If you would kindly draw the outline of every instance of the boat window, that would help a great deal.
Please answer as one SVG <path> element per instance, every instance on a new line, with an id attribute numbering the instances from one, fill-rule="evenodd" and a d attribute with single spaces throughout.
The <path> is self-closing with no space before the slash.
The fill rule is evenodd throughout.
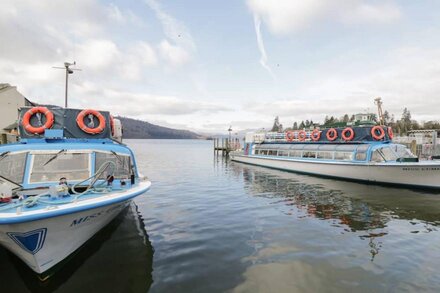
<path id="1" fill-rule="evenodd" d="M 316 152 L 312 151 L 304 151 L 303 156 L 305 158 L 316 158 Z"/>
<path id="2" fill-rule="evenodd" d="M 22 183 L 25 169 L 25 165 L 27 153 L 23 152 L 24 153 L 15 153 L 17 154 L 12 153 L 8 154 L 9 153 L 3 153 L 4 155 L 0 157 L 0 175 L 16 183 Z"/>
<path id="3" fill-rule="evenodd" d="M 278 156 L 288 156 L 289 154 L 289 152 L 285 150 L 279 150 L 278 152 Z"/>
<path id="4" fill-rule="evenodd" d="M 265 150 L 260 150 L 260 154 L 263 155 L 267 155 L 267 152 L 269 151 Z"/>
<path id="5" fill-rule="evenodd" d="M 269 150 L 268 153 L 268 155 L 275 156 L 277 156 L 277 150 Z"/>
<path id="6" fill-rule="evenodd" d="M 344 152 L 336 151 L 334 157 L 335 160 L 346 160 L 350 161 L 353 160 L 353 153 L 351 152 Z"/>
<path id="7" fill-rule="evenodd" d="M 399 159 L 400 158 L 415 158 L 418 157 L 414 155 L 408 148 L 403 145 L 390 145 L 391 149 L 395 152 Z"/>
<path id="8" fill-rule="evenodd" d="M 365 161 L 367 157 L 367 151 L 369 147 L 370 146 L 365 144 L 363 145 L 359 145 L 356 150 L 355 159 L 355 160 L 360 161 Z"/>
<path id="9" fill-rule="evenodd" d="M 333 152 L 327 151 L 320 151 L 318 152 L 317 153 L 317 158 L 322 159 L 333 159 Z"/>
<path id="10" fill-rule="evenodd" d="M 373 162 L 384 162 L 384 159 L 382 155 L 379 151 L 380 150 L 376 150 L 372 153 L 371 160 Z"/>
<path id="11" fill-rule="evenodd" d="M 319 146 L 319 150 L 332 151 L 335 149 L 336 145 L 332 144 L 324 144 Z"/>
<path id="12" fill-rule="evenodd" d="M 107 153 L 97 152 L 96 155 L 95 168 L 95 172 L 104 164 L 109 161 L 113 162 L 116 166 L 116 171 L 109 167 L 105 173 L 100 177 L 101 179 L 106 178 L 106 175 L 113 174 L 115 178 L 125 179 L 130 177 L 130 157 L 126 155 L 116 155 L 112 153 Z"/>
<path id="13" fill-rule="evenodd" d="M 259 154 L 259 150 L 257 150 L 259 149 L 255 150 L 255 154 Z"/>
<path id="14" fill-rule="evenodd" d="M 298 150 L 294 150 L 296 151 L 290 151 L 289 154 L 290 157 L 301 157 L 302 155 L 302 151 Z"/>
<path id="15" fill-rule="evenodd" d="M 67 181 L 75 181 L 84 180 L 90 177 L 89 159 L 90 155 L 87 153 L 74 153 L 65 152 L 61 153 L 39 154 L 33 154 L 33 162 L 30 175 L 30 183 L 52 182 L 56 182 L 63 177 L 67 178 Z"/>
<path id="16" fill-rule="evenodd" d="M 393 151 L 388 147 L 384 147 L 379 150 L 382 152 L 383 156 L 386 161 L 394 161 L 398 158 L 397 157 Z"/>

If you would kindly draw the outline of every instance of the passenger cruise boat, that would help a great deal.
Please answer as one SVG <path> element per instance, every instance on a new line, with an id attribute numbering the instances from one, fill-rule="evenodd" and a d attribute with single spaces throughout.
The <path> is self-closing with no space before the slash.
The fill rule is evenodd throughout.
<path id="1" fill-rule="evenodd" d="M 35 107 L 21 109 L 19 125 L 21 139 L 19 143 L 0 146 L 0 244 L 22 259 L 36 273 L 44 273 L 70 255 L 107 224 L 136 197 L 146 192 L 152 183 L 139 175 L 133 152 L 126 146 L 112 139 L 112 118 L 108 112 L 57 108 Z"/>
<path id="2" fill-rule="evenodd" d="M 246 135 L 244 148 L 242 152 L 232 152 L 230 158 L 234 161 L 290 171 L 349 180 L 425 188 L 440 189 L 440 161 L 420 161 L 404 145 L 392 143 L 393 132 L 391 128 L 383 126 L 374 126 L 372 127 L 348 127 L 344 129 L 337 129 L 333 128 L 321 130 L 316 129 L 309 132 L 303 131 L 291 131 L 284 133 L 250 133 Z"/>

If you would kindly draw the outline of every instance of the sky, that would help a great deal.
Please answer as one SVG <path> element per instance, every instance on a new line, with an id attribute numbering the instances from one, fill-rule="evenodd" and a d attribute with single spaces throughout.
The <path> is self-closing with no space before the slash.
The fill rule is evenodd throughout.
<path id="1" fill-rule="evenodd" d="M 51 0 L 26 1 L 22 0 L 3 0 L 0 12 L 0 82 L 15 85 L 28 99 L 40 103 L 63 105 L 65 71 L 52 68 L 74 60 L 80 70 L 69 76 L 69 106 L 76 108 L 95 108 L 165 126 L 192 130 L 202 133 L 227 133 L 230 124 L 235 131 L 271 126 L 276 115 L 285 127 L 302 120 L 323 121 L 325 116 L 375 111 L 374 97 L 382 97 L 385 109 L 399 118 L 404 107 L 408 107 L 414 119 L 424 121 L 440 119 L 440 1 L 354 0 L 208 0 L 120 0 L 114 1 L 80 0 L 71 1 Z"/>

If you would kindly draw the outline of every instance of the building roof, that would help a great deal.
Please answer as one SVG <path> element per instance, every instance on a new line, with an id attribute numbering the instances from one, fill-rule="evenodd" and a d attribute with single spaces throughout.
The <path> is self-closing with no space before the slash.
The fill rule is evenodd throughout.
<path id="1" fill-rule="evenodd" d="M 0 92 L 11 87 L 11 85 L 7 83 L 0 83 Z"/>

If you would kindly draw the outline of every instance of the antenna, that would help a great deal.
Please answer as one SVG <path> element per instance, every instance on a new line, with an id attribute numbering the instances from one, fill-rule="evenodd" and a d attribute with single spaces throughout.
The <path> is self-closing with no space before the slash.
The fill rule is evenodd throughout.
<path id="1" fill-rule="evenodd" d="M 66 71 L 65 86 L 65 108 L 69 107 L 68 106 L 68 75 L 74 73 L 74 71 L 80 71 L 83 69 L 75 68 L 70 68 L 70 66 L 75 65 L 76 65 L 76 61 L 72 62 L 74 63 L 64 62 L 64 67 L 51 67 L 57 69 L 62 69 Z"/>
<path id="2" fill-rule="evenodd" d="M 382 109 L 382 105 L 383 103 L 380 96 L 374 99 L 375 106 L 376 104 L 378 109 L 378 113 L 379 121 L 380 125 L 384 125 L 384 117 Z"/>

